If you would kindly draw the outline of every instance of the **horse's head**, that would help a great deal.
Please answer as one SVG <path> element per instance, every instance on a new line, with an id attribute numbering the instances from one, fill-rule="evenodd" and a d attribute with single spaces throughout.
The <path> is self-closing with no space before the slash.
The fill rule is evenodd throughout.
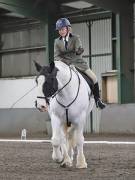
<path id="1" fill-rule="evenodd" d="M 39 74 L 36 78 L 36 80 L 38 91 L 37 99 L 35 103 L 36 107 L 41 111 L 45 111 L 47 107 L 48 101 L 48 100 L 58 89 L 58 82 L 56 77 L 58 69 L 55 66 L 54 62 L 51 63 L 50 66 L 42 66 L 36 62 L 35 63 L 36 70 L 40 73 Z"/>

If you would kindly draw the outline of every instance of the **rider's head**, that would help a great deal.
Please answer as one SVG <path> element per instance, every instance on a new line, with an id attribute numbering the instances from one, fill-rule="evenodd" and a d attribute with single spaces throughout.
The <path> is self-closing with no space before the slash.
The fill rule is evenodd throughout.
<path id="1" fill-rule="evenodd" d="M 64 37 L 69 33 L 71 29 L 71 25 L 69 20 L 66 18 L 61 18 L 57 20 L 56 25 L 56 31 L 57 29 L 59 33 L 60 35 L 60 36 Z"/>

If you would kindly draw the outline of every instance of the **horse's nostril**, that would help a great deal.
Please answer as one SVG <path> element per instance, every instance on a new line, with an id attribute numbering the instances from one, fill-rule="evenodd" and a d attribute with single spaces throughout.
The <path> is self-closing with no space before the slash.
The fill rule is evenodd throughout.
<path id="1" fill-rule="evenodd" d="M 46 107 L 42 105 L 41 108 L 45 109 L 44 108 Z"/>

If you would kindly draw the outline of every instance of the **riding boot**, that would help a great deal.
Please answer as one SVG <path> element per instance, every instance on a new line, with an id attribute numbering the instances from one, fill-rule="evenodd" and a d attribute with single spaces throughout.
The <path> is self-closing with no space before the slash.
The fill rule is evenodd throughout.
<path id="1" fill-rule="evenodd" d="M 104 109 L 106 105 L 104 104 L 100 98 L 99 91 L 99 87 L 98 83 L 95 83 L 94 86 L 93 93 L 96 105 L 97 108 Z"/>

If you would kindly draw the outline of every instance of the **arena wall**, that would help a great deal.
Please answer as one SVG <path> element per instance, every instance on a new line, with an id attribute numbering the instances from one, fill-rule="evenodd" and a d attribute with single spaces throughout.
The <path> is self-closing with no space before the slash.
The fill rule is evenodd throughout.
<path id="1" fill-rule="evenodd" d="M 107 105 L 107 107 L 102 111 L 101 115 L 100 126 L 99 131 L 102 133 L 125 133 L 134 134 L 135 132 L 135 104 L 109 104 L 111 105 Z"/>

